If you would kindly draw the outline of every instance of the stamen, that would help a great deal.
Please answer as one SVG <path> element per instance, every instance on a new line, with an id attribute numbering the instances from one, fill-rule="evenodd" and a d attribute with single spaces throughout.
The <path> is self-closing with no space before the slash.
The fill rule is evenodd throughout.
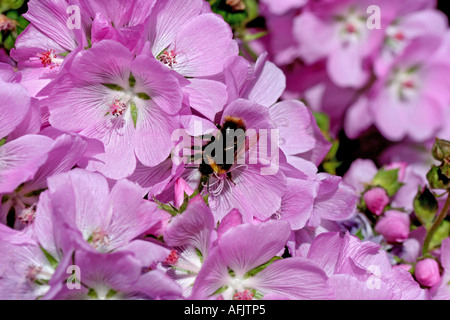
<path id="1" fill-rule="evenodd" d="M 347 23 L 346 29 L 348 33 L 354 33 L 356 32 L 356 28 L 353 24 L 349 23 L 348 25 Z"/>
<path id="2" fill-rule="evenodd" d="M 45 68 L 49 66 L 50 66 L 50 70 L 56 67 L 58 67 L 62 64 L 63 60 L 62 58 L 58 58 L 57 54 L 56 54 L 55 50 L 51 49 L 47 51 L 37 55 L 37 56 L 41 62 L 44 67 Z"/>
<path id="3" fill-rule="evenodd" d="M 172 265 L 176 264 L 178 260 L 180 257 L 180 255 L 176 250 L 172 249 L 169 255 L 166 259 L 165 262 L 167 264 Z"/>
<path id="4" fill-rule="evenodd" d="M 233 296 L 233 300 L 253 300 L 254 295 L 255 294 L 248 289 L 243 292 L 238 292 Z"/>
<path id="5" fill-rule="evenodd" d="M 399 41 L 403 41 L 405 39 L 405 35 L 401 32 L 400 31 L 398 32 L 394 35 L 394 38 L 398 40 Z"/>
<path id="6" fill-rule="evenodd" d="M 403 87 L 406 88 L 415 88 L 415 85 L 413 81 L 411 80 L 406 80 L 408 81 L 404 81 L 402 84 Z"/>
<path id="7" fill-rule="evenodd" d="M 111 116 L 117 117 L 122 116 L 127 107 L 125 103 L 121 102 L 121 100 L 119 99 L 115 99 L 113 104 L 111 105 L 110 106 L 110 110 L 109 112 L 113 115 Z"/>
<path id="8" fill-rule="evenodd" d="M 163 63 L 171 68 L 173 68 L 173 65 L 178 63 L 176 59 L 177 55 L 175 52 L 175 50 L 166 50 L 159 56 L 159 60 Z"/>
<path id="9" fill-rule="evenodd" d="M 31 207 L 23 209 L 21 213 L 18 217 L 18 220 L 21 222 L 25 224 L 30 224 L 34 222 L 36 215 L 35 205 L 31 206 Z"/>
<path id="10" fill-rule="evenodd" d="M 97 249 L 98 248 L 102 246 L 108 246 L 110 243 L 110 239 L 107 233 L 102 228 L 98 228 L 94 230 L 88 241 L 89 242 L 90 242 L 93 247 Z"/>
<path id="11" fill-rule="evenodd" d="M 32 265 L 28 267 L 28 271 L 26 277 L 29 281 L 34 282 L 36 281 L 42 270 L 42 267 L 34 266 L 36 265 Z"/>

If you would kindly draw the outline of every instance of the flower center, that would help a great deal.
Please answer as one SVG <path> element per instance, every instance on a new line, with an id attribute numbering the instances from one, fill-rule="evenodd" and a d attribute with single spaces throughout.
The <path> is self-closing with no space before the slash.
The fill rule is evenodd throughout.
<path id="1" fill-rule="evenodd" d="M 167 264 L 172 265 L 176 264 L 179 258 L 180 258 L 180 254 L 175 250 L 173 248 L 170 253 L 166 259 L 165 262 Z"/>
<path id="2" fill-rule="evenodd" d="M 38 277 L 40 274 L 42 270 L 42 267 L 34 266 L 36 265 L 32 265 L 28 267 L 28 269 L 26 277 L 29 281 L 34 282 L 38 279 Z"/>
<path id="3" fill-rule="evenodd" d="M 173 68 L 174 64 L 177 64 L 177 60 L 176 59 L 177 55 L 175 52 L 175 50 L 164 50 L 162 54 L 158 57 L 159 60 L 166 65 L 171 68 Z"/>
<path id="4" fill-rule="evenodd" d="M 249 289 L 246 289 L 246 290 L 242 292 L 238 292 L 233 295 L 233 300 L 253 300 L 254 295 L 253 291 L 252 293 Z"/>
<path id="5" fill-rule="evenodd" d="M 102 228 L 98 228 L 93 231 L 93 232 L 89 238 L 88 241 L 93 247 L 97 249 L 102 246 L 109 246 L 110 242 L 110 239 L 107 233 Z"/>
<path id="6" fill-rule="evenodd" d="M 109 106 L 109 111 L 113 117 L 118 117 L 122 115 L 125 111 L 127 107 L 125 103 L 121 102 L 121 99 L 115 99 L 113 103 Z"/>
<path id="7" fill-rule="evenodd" d="M 35 205 L 31 206 L 31 207 L 23 209 L 21 213 L 18 217 L 18 220 L 21 222 L 25 224 L 30 224 L 34 222 L 36 215 Z"/>
<path id="8" fill-rule="evenodd" d="M 340 28 L 341 40 L 346 43 L 349 42 L 355 42 L 360 38 L 365 27 L 365 18 L 363 15 L 359 15 L 354 8 L 350 8 L 348 12 L 342 15 L 336 17 L 336 20 L 340 22 Z"/>
<path id="9" fill-rule="evenodd" d="M 51 49 L 47 51 L 36 55 L 37 56 L 41 62 L 44 68 L 48 67 L 49 65 L 50 69 L 52 69 L 61 65 L 63 61 L 63 59 L 58 57 L 55 51 L 56 50 Z"/>
<path id="10" fill-rule="evenodd" d="M 402 100 L 409 100 L 414 99 L 418 92 L 420 85 L 417 76 L 417 68 L 416 67 L 405 70 L 397 70 L 393 75 L 390 80 L 389 85 L 394 94 L 398 96 Z"/>

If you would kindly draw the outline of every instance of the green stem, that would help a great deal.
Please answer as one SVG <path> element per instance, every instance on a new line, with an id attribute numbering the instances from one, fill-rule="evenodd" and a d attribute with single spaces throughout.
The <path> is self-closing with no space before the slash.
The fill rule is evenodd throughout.
<path id="1" fill-rule="evenodd" d="M 255 61 L 258 59 L 258 55 L 252 50 L 254 49 L 252 49 L 247 41 L 243 41 L 243 47 L 248 54 L 249 54 L 251 58 Z"/>
<path id="2" fill-rule="evenodd" d="M 448 196 L 443 208 L 427 233 L 424 243 L 423 248 L 423 254 L 425 254 L 428 252 L 428 248 L 430 244 L 432 238 L 434 234 L 441 224 L 447 215 L 447 214 L 450 209 L 450 196 Z"/>

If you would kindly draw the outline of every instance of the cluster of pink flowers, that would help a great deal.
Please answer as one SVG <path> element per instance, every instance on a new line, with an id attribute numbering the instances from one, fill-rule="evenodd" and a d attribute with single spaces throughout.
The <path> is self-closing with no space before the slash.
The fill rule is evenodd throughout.
<path id="1" fill-rule="evenodd" d="M 450 298 L 450 239 L 428 243 L 429 226 L 419 216 L 416 204 L 429 189 L 426 174 L 430 161 L 425 153 L 410 158 L 407 151 L 387 150 L 378 164 L 358 158 L 343 177 L 319 170 L 332 145 L 318 126 L 312 110 L 329 114 L 333 133 L 343 128 L 353 138 L 374 124 L 387 139 L 430 143 L 439 132 L 445 139 L 445 122 L 450 115 L 450 62 L 446 59 L 450 46 L 447 21 L 428 1 L 334 0 L 308 1 L 261 1 L 260 8 L 271 34 L 251 44 L 262 51 L 254 63 L 239 55 L 241 42 L 223 17 L 213 12 L 209 3 L 202 0 L 30 0 L 25 18 L 30 22 L 9 53 L 14 63 L 0 63 L 0 299 L 220 299 L 239 300 L 268 299 L 411 299 Z M 232 151 L 232 161 L 224 164 L 208 149 L 234 129 L 244 131 L 244 147 L 234 141 L 220 151 Z M 362 18 L 371 4 L 382 7 L 381 29 L 369 30 Z M 201 156 L 200 162 L 185 156 L 188 151 Z M 233 10 L 245 10 L 245 4 L 238 1 Z M 188 139 L 173 139 L 181 131 Z M 443 197 L 437 205 L 449 209 Z M 442 163 L 450 162 L 444 153 Z"/>
<path id="2" fill-rule="evenodd" d="M 254 46 L 258 50 L 268 50 L 271 59 L 287 73 L 287 88 L 284 98 L 303 98 L 313 110 L 327 113 L 331 118 L 333 131 L 337 133 L 342 127 L 349 138 L 356 138 L 374 125 L 387 140 L 424 142 L 438 135 L 446 139 L 450 138 L 446 124 L 450 119 L 449 91 L 450 81 L 448 77 L 450 63 L 447 58 L 450 51 L 450 36 L 447 17 L 435 8 L 436 0 L 409 0 L 405 1 L 373 0 L 334 0 L 304 1 L 296 0 L 282 1 L 283 7 L 275 0 L 263 0 L 263 11 L 270 34 Z"/>

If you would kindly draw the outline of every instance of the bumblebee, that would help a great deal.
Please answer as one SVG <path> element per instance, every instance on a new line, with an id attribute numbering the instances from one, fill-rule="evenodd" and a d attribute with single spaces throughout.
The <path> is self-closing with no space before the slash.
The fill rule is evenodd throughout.
<path id="1" fill-rule="evenodd" d="M 215 136 L 209 135 L 211 136 L 206 137 L 210 139 L 207 144 L 203 145 L 201 152 L 202 161 L 198 168 L 202 176 L 202 181 L 209 181 L 209 176 L 214 175 L 217 177 L 226 174 L 226 176 L 232 183 L 232 175 L 231 168 L 235 163 L 237 158 L 245 149 L 245 132 L 246 128 L 242 119 L 228 115 L 222 125 L 216 125 L 220 132 Z M 223 151 L 216 156 L 216 150 Z"/>

